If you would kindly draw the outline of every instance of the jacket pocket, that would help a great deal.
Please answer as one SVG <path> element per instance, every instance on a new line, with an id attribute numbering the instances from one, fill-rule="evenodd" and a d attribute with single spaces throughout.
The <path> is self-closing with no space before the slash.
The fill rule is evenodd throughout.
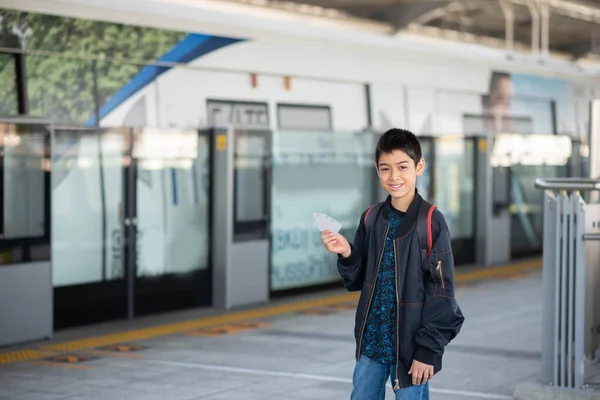
<path id="1" fill-rule="evenodd" d="M 442 296 L 446 295 L 445 294 L 445 288 L 444 275 L 443 266 L 443 262 L 441 259 L 437 261 L 436 270 L 436 272 L 437 278 L 440 284 L 440 290 L 439 294 Z"/>
<path id="2" fill-rule="evenodd" d="M 430 263 L 430 274 L 434 284 L 433 296 L 445 297 L 445 292 L 446 284 L 445 279 L 444 270 L 446 266 L 442 255 L 434 255 Z"/>
<path id="3" fill-rule="evenodd" d="M 441 297 L 454 297 L 453 282 L 454 277 L 453 264 L 453 255 L 451 251 L 447 251 L 433 255 L 430 265 L 430 273 L 434 283 L 434 288 L 433 295 Z"/>

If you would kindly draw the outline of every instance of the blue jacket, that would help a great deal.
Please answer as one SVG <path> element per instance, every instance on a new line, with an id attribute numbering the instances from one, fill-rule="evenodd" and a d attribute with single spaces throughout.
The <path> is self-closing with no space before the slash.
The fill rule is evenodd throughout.
<path id="1" fill-rule="evenodd" d="M 395 241 L 397 315 L 396 326 L 396 368 L 395 387 L 402 388 L 412 386 L 412 378 L 408 373 L 414 359 L 434 366 L 434 374 L 441 370 L 445 346 L 458 335 L 464 321 L 464 317 L 454 296 L 454 263 L 449 231 L 443 214 L 436 208 L 432 215 L 432 246 L 430 254 L 422 262 L 416 226 L 418 211 L 423 199 L 417 192 L 415 198 L 410 205 L 398 230 Z M 389 222 L 387 217 L 392 204 L 389 196 L 381 207 L 374 208 L 368 218 L 375 218 L 371 233 L 367 236 L 364 221 L 366 210 L 362 215 L 354 239 L 351 244 L 352 252 L 348 258 L 338 257 L 338 270 L 348 291 L 361 291 L 355 319 L 356 359 L 360 358 L 361 341 L 375 288 L 378 269 L 384 246 Z"/>

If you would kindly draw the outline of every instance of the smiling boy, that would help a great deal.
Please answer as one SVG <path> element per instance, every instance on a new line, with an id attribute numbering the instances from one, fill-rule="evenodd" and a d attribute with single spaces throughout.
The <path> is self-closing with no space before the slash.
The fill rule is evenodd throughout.
<path id="1" fill-rule="evenodd" d="M 356 359 L 351 400 L 384 400 L 386 383 L 389 376 L 397 400 L 429 400 L 429 381 L 441 368 L 445 346 L 460 332 L 464 318 L 454 296 L 454 264 L 449 231 L 443 214 L 422 198 L 416 190 L 416 178 L 423 173 L 424 162 L 419 141 L 413 133 L 405 130 L 391 129 L 382 135 L 376 147 L 375 164 L 381 185 L 389 194 L 386 200 L 363 212 L 352 245 L 342 235 L 326 231 L 322 233 L 322 239 L 327 251 L 338 255 L 338 270 L 348 291 L 361 291 L 355 319 Z"/>

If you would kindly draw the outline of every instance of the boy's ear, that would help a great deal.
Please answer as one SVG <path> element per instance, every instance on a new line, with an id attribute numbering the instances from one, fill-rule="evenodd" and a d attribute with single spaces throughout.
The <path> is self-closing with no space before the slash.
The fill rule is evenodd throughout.
<path id="1" fill-rule="evenodd" d="M 419 176 L 423 173 L 425 166 L 425 162 L 424 158 L 421 158 L 417 164 L 416 167 L 416 172 L 417 176 Z"/>

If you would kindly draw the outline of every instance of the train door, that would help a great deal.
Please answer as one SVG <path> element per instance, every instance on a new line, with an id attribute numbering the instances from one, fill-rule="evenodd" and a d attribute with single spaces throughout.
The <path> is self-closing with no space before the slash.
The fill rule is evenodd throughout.
<path id="1" fill-rule="evenodd" d="M 211 304 L 211 281 L 209 257 L 209 138 L 207 134 L 192 130 L 141 128 L 103 128 L 77 129 L 55 128 L 53 148 L 53 249 L 54 314 L 55 328 L 61 328 L 117 319 L 132 318 L 139 315 Z"/>
<path id="2" fill-rule="evenodd" d="M 128 245 L 125 212 L 127 201 L 127 186 L 131 163 L 130 151 L 131 143 L 131 130 L 126 128 L 55 128 L 52 148 L 52 180 L 51 195 L 53 202 L 52 212 L 53 220 L 52 232 L 54 304 L 54 324 L 56 329 L 127 317 L 128 301 L 128 286 L 129 270 L 126 257 Z"/>
<path id="3" fill-rule="evenodd" d="M 477 205 L 475 198 L 478 188 L 476 170 L 476 153 L 479 139 L 475 137 L 455 136 L 439 136 L 424 141 L 430 154 L 429 163 L 430 172 L 426 174 L 430 182 L 428 194 L 430 201 L 434 202 L 443 214 L 450 231 L 455 261 L 457 265 L 471 264 L 475 262 L 476 213 Z"/>
<path id="4" fill-rule="evenodd" d="M 128 312 L 129 316 L 211 305 L 210 230 L 210 133 L 193 129 L 167 129 L 141 128 L 133 130 L 132 147 L 132 160 L 127 179 L 127 200 L 124 221 L 128 246 L 126 256 L 130 272 L 128 284 L 130 296 L 133 300 L 130 304 Z"/>

